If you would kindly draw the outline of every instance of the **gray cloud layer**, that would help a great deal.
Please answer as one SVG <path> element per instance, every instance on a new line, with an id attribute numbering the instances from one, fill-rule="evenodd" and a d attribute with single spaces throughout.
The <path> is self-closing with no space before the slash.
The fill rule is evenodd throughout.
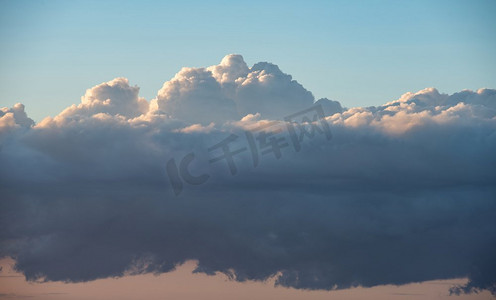
<path id="1" fill-rule="evenodd" d="M 28 279 L 82 281 L 141 272 L 167 272 L 186 260 L 198 260 L 197 271 L 208 273 L 223 272 L 238 280 L 262 280 L 277 275 L 277 284 L 296 288 L 327 289 L 409 283 L 435 279 L 469 277 L 469 283 L 452 291 L 467 292 L 483 289 L 496 293 L 496 155 L 496 90 L 463 91 L 452 95 L 442 94 L 432 88 L 404 95 L 397 100 L 375 107 L 343 109 L 339 102 L 323 99 L 316 101 L 324 108 L 333 136 L 329 141 L 322 133 L 305 139 L 299 152 L 292 148 L 286 131 L 280 133 L 288 142 L 279 160 L 271 153 L 260 155 L 256 168 L 249 150 L 234 157 L 238 173 L 233 177 L 225 161 L 207 163 L 213 154 L 207 150 L 231 134 L 239 135 L 232 148 L 246 146 L 245 131 L 274 120 L 284 127 L 283 117 L 311 106 L 314 101 L 313 95 L 272 63 L 257 63 L 250 69 L 239 55 L 228 55 L 219 65 L 206 68 L 184 68 L 160 89 L 156 98 L 149 102 L 138 96 L 139 88 L 130 86 L 127 79 L 118 78 L 88 90 L 80 103 L 35 125 L 27 116 L 21 104 L 0 110 L 0 256 L 12 256 Z M 195 160 L 189 169 L 195 176 L 206 172 L 210 177 L 206 183 L 196 186 L 185 184 L 181 195 L 175 197 L 166 172 L 166 164 L 172 157 L 178 162 L 189 152 L 195 152 Z"/>

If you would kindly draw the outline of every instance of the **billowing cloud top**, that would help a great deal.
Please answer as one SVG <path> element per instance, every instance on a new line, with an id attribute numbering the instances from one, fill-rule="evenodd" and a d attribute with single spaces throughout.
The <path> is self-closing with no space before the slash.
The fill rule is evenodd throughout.
<path id="1" fill-rule="evenodd" d="M 152 101 L 153 110 L 158 110 L 185 121 L 208 124 L 212 121 L 223 122 L 229 120 L 238 120 L 245 115 L 259 113 L 265 118 L 279 118 L 312 105 L 314 99 L 311 93 L 306 90 L 289 75 L 285 74 L 275 65 L 268 63 L 259 63 L 249 68 L 240 55 L 228 55 L 218 65 L 207 68 L 184 68 L 171 80 L 166 82 L 158 94 L 157 98 Z"/>
<path id="2" fill-rule="evenodd" d="M 496 294 L 496 155 L 496 90 L 461 91 L 452 95 L 442 94 L 432 88 L 405 94 L 397 100 L 375 107 L 343 108 L 339 102 L 326 99 L 315 100 L 312 94 L 273 64 L 264 62 L 248 67 L 240 55 L 227 55 L 219 65 L 203 68 L 183 68 L 158 91 L 157 97 L 149 102 L 139 96 L 139 88 L 131 86 L 126 78 L 117 78 L 89 89 L 78 104 L 69 107 L 55 117 L 47 117 L 36 125 L 26 114 L 22 104 L 0 109 L 0 256 L 11 256 L 28 279 L 82 281 L 141 272 L 167 272 L 187 260 L 197 260 L 197 272 L 223 272 L 238 280 L 263 280 L 275 275 L 277 284 L 296 288 L 329 289 L 406 283 L 437 279 L 469 277 L 468 285 L 453 288 L 452 292 L 467 292 L 487 289 Z M 296 125 L 289 118 L 322 106 L 325 115 L 315 118 L 310 116 L 300 124 L 296 141 L 288 130 Z M 222 156 L 222 141 L 230 141 L 231 161 Z M 326 136 L 323 119 L 332 134 Z"/>

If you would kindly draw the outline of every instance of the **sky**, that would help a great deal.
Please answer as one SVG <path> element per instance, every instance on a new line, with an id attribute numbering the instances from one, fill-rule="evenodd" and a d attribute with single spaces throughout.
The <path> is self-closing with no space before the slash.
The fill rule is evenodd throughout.
<path id="1" fill-rule="evenodd" d="M 171 78 L 182 67 L 203 67 L 215 64 L 227 54 L 235 53 L 243 55 L 249 66 L 262 60 L 275 63 L 313 93 L 317 99 L 324 97 L 342 102 L 347 107 L 375 105 L 396 99 L 405 92 L 413 92 L 428 87 L 435 87 L 448 94 L 465 89 L 475 90 L 496 85 L 496 64 L 493 57 L 496 50 L 496 21 L 493 16 L 496 9 L 495 1 L 322 1 L 318 2 L 268 1 L 208 1 L 1 1 L 0 18 L 0 100 L 2 105 L 9 107 L 18 102 L 26 103 L 30 114 L 38 122 L 48 115 L 53 116 L 82 96 L 86 88 L 124 75 L 140 87 L 142 96 L 149 100 L 153 99 L 163 83 Z"/>
<path id="2" fill-rule="evenodd" d="M 231 282 L 225 275 L 212 276 L 191 273 L 194 268 L 194 262 L 188 262 L 173 273 L 167 273 L 159 275 L 147 274 L 118 278 L 96 280 L 88 283 L 74 283 L 66 284 L 61 282 L 45 283 L 27 283 L 23 278 L 22 274 L 17 273 L 10 268 L 12 262 L 4 259 L 0 264 L 6 268 L 5 275 L 0 275 L 2 280 L 2 299 L 33 298 L 43 300 L 72 299 L 94 299 L 98 300 L 117 299 L 127 300 L 144 298 L 148 300 L 169 299 L 234 299 L 249 300 L 254 298 L 261 299 L 309 299 L 313 300 L 332 299 L 383 299 L 390 300 L 401 299 L 405 300 L 414 299 L 445 299 L 449 300 L 470 299 L 490 299 L 490 293 L 477 294 L 458 296 L 450 296 L 446 288 L 463 282 L 463 280 L 448 280 L 430 281 L 422 284 L 417 283 L 400 286 L 381 286 L 373 288 L 356 288 L 349 290 L 325 291 L 305 291 L 279 287 L 274 289 L 270 283 L 247 283 Z"/>
<path id="3" fill-rule="evenodd" d="M 487 299 L 496 296 L 496 114 L 495 3 L 490 1 L 401 1 L 251 2 L 116 2 L 1 1 L 0 16 L 0 299 L 32 298 L 37 299 L 164 299 L 217 299 L 221 298 L 250 299 Z"/>

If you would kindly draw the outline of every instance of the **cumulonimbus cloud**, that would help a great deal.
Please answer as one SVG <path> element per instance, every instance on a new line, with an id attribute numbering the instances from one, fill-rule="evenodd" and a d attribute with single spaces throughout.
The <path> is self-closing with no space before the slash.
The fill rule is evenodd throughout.
<path id="1" fill-rule="evenodd" d="M 461 91 L 452 95 L 443 94 L 432 88 L 404 95 L 381 106 L 345 109 L 339 102 L 326 99 L 315 100 L 312 94 L 273 64 L 260 62 L 249 68 L 240 55 L 228 55 L 218 65 L 205 68 L 184 68 L 165 84 L 150 102 L 138 96 L 139 88 L 131 86 L 126 78 L 118 78 L 89 89 L 78 104 L 36 124 L 26 115 L 22 104 L 0 109 L 0 256 L 14 257 L 17 268 L 30 280 L 84 281 L 141 272 L 168 272 L 187 260 L 197 260 L 197 272 L 223 272 L 238 280 L 262 280 L 276 275 L 276 284 L 297 288 L 330 289 L 417 282 L 435 279 L 469 278 L 467 285 L 455 288 L 453 292 L 467 292 L 487 289 L 496 294 L 496 155 L 496 90 Z M 304 138 L 298 150 L 293 147 L 284 118 L 310 107 L 315 103 L 322 107 L 333 138 L 316 131 Z M 177 166 L 191 152 L 195 159 L 188 169 L 194 176 L 208 173 L 208 179 L 201 185 L 184 185 L 180 196 L 175 196 L 166 166 L 172 158 Z M 260 137 L 258 130 L 271 124 L 282 126 L 277 135 L 281 152 L 259 151 L 256 163 L 247 141 L 248 136 Z M 210 162 L 221 151 L 214 145 L 233 136 L 232 150 L 247 148 L 235 156 L 236 176 L 225 160 Z"/>

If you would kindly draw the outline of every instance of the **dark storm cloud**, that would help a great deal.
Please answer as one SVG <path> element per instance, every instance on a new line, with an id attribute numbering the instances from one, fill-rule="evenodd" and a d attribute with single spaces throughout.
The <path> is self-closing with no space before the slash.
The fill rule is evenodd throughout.
<path id="1" fill-rule="evenodd" d="M 276 275 L 276 284 L 297 288 L 328 289 L 410 283 L 428 280 L 469 277 L 469 284 L 452 291 L 458 292 L 487 289 L 494 293 L 496 280 L 496 155 L 496 91 L 488 89 L 445 95 L 432 88 L 405 94 L 399 99 L 377 107 L 343 109 L 339 102 L 321 99 L 332 133 L 331 141 L 321 134 L 304 141 L 299 152 L 290 147 L 283 148 L 280 160 L 271 155 L 261 155 L 259 164 L 255 167 L 248 152 L 236 156 L 237 175 L 232 176 L 225 161 L 209 164 L 209 148 L 232 134 L 243 136 L 244 132 L 271 119 L 276 120 L 310 106 L 315 98 L 299 84 L 273 64 L 259 63 L 249 69 L 239 55 L 225 57 L 221 64 L 207 68 L 184 68 L 159 91 L 158 96 L 149 103 L 138 96 L 138 88 L 130 86 L 126 79 L 118 78 L 88 90 L 79 105 L 73 105 L 57 116 L 33 125 L 21 105 L 0 111 L 0 224 L 0 256 L 14 256 L 18 268 L 29 280 L 85 281 L 133 273 L 170 271 L 187 260 L 198 260 L 197 272 L 223 272 L 238 280 L 263 280 Z M 192 151 L 197 159 L 189 168 L 192 174 L 210 174 L 209 180 L 201 185 L 186 187 L 179 196 L 175 197 L 166 172 L 166 162 L 173 157 L 178 161 Z M 234 145 L 243 145 L 240 138 Z"/>

